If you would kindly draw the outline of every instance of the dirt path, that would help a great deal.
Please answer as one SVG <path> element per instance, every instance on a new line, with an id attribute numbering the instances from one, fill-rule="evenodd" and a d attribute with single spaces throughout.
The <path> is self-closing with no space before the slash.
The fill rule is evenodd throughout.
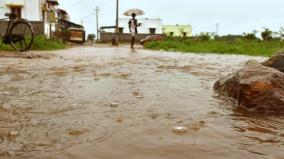
<path id="1" fill-rule="evenodd" d="M 202 159 L 212 158 L 237 159 L 244 156 L 248 159 L 260 158 L 265 159 L 283 158 L 284 154 L 284 119 L 280 117 L 269 117 L 247 116 L 233 111 L 231 103 L 215 98 L 212 89 L 213 84 L 219 77 L 237 69 L 249 59 L 264 60 L 264 58 L 256 57 L 220 55 L 206 55 L 154 52 L 139 49 L 134 52 L 125 47 L 116 48 L 100 47 L 77 47 L 68 50 L 49 52 L 34 52 L 23 55 L 17 59 L 17 55 L 0 57 L 0 158 L 8 159 L 13 158 L 42 159 L 79 159 L 109 158 L 124 159 L 128 158 L 143 159 L 174 159 L 172 158 L 183 159 L 193 158 Z M 183 133 L 177 133 L 172 130 L 177 126 L 184 126 L 187 130 Z"/>

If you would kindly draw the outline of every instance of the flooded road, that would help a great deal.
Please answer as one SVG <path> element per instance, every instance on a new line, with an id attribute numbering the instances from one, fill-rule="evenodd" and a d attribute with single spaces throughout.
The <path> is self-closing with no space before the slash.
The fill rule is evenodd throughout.
<path id="1" fill-rule="evenodd" d="M 11 58 L 5 55 L 0 60 L 0 159 L 113 159 L 209 159 L 213 158 L 224 159 L 237 159 L 245 157 L 247 159 L 284 159 L 284 116 L 270 116 L 250 115 L 235 111 L 231 102 L 216 98 L 212 88 L 215 81 L 221 77 L 241 67 L 247 60 L 252 59 L 262 61 L 266 58 L 256 57 L 221 55 L 206 55 L 156 52 L 137 49 L 134 53 L 125 47 L 116 48 L 100 47 L 79 47 L 66 50 L 50 52 L 33 52 L 22 56 L 26 58 Z"/>

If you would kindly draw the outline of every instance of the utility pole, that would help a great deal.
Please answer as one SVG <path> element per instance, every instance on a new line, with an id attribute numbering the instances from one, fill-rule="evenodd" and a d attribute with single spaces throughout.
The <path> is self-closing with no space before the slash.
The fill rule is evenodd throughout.
<path id="1" fill-rule="evenodd" d="M 116 0 L 116 25 L 115 34 L 116 34 L 115 41 L 117 46 L 119 43 L 119 35 L 118 34 L 119 30 L 118 26 L 119 28 L 119 0 Z"/>
<path id="2" fill-rule="evenodd" d="M 216 26 L 216 36 L 218 36 L 219 30 L 219 23 L 217 23 Z"/>
<path id="3" fill-rule="evenodd" d="M 99 7 L 97 6 L 95 10 L 96 10 L 96 21 L 97 35 L 97 40 L 99 40 L 99 14 L 98 16 L 99 12 Z"/>

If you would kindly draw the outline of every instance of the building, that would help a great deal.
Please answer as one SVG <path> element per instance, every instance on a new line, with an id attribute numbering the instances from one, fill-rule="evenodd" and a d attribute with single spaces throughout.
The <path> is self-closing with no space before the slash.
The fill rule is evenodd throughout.
<path id="1" fill-rule="evenodd" d="M 136 20 L 138 20 L 138 23 L 141 23 L 141 26 L 138 27 L 138 33 L 136 36 L 136 40 L 139 41 L 152 34 L 162 34 L 162 19 L 156 18 L 158 19 L 152 19 L 146 18 L 144 19 L 140 18 Z M 130 18 L 120 18 L 119 21 L 119 40 L 122 41 L 129 41 L 131 38 L 128 22 L 129 22 Z M 104 42 L 108 42 L 113 40 L 115 31 L 115 26 L 106 26 L 100 28 L 100 40 Z"/>
<path id="2" fill-rule="evenodd" d="M 179 37 L 188 37 L 192 36 L 192 26 L 190 25 L 163 25 L 162 28 L 162 32 L 168 36 Z"/>
<path id="3" fill-rule="evenodd" d="M 0 0 L 0 19 L 6 18 L 8 18 L 3 15 L 6 13 L 12 13 L 16 14 L 19 18 L 27 19 L 33 26 L 35 35 L 44 35 L 47 37 L 53 37 L 55 32 L 59 30 L 60 26 L 58 26 L 58 18 L 67 21 L 69 21 L 69 17 L 68 13 L 64 10 L 60 9 L 58 9 L 58 4 L 59 6 L 58 0 Z M 0 20 L 0 33 L 3 34 L 5 33 L 7 25 L 7 20 Z"/>
<path id="4" fill-rule="evenodd" d="M 146 18 L 144 19 L 137 19 L 139 24 L 140 22 L 142 26 L 138 27 L 138 33 L 141 34 L 162 34 L 162 19 L 150 19 Z M 130 33 L 128 23 L 130 19 L 128 18 L 120 18 L 119 21 L 119 32 L 122 33 Z"/>
<path id="5" fill-rule="evenodd" d="M 35 35 L 46 35 L 48 38 L 51 34 L 50 30 L 50 24 L 54 22 L 55 22 L 55 16 L 51 18 L 53 13 L 54 7 L 54 6 L 58 4 L 57 0 L 0 0 L 0 19 L 6 18 L 8 18 L 3 15 L 6 13 L 12 13 L 16 14 L 19 18 L 27 19 L 33 26 Z M 7 26 L 7 21 L 3 20 L 1 21 L 0 22 L 0 31 L 3 35 L 3 31 L 5 31 Z"/>
<path id="6" fill-rule="evenodd" d="M 15 13 L 18 17 L 22 18 L 27 19 L 30 21 L 42 21 L 42 11 L 41 13 L 42 8 L 42 4 L 44 0 L 0 0 L 0 19 L 5 18 L 7 18 L 3 15 L 6 13 Z"/>
<path id="7" fill-rule="evenodd" d="M 17 16 L 21 18 L 28 19 L 32 24 L 33 25 L 35 34 L 38 35 L 44 34 L 43 23 L 42 18 L 43 20 L 41 9 L 42 11 L 41 5 L 43 2 L 43 0 L 0 0 L 0 19 L 6 18 L 8 18 L 3 15 L 6 13 L 13 13 L 17 15 Z M 0 34 L 4 34 L 7 28 L 7 24 L 8 24 L 7 20 L 0 20 Z"/>

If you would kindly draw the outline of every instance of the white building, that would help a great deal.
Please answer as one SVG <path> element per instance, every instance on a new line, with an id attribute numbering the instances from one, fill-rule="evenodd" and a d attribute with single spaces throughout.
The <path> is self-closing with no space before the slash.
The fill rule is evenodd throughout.
<path id="1" fill-rule="evenodd" d="M 13 13 L 17 15 L 17 16 L 21 18 L 26 19 L 31 22 L 34 26 L 35 28 L 35 23 L 40 24 L 37 22 L 42 22 L 43 26 L 43 27 L 37 25 L 36 31 L 43 32 L 48 38 L 51 34 L 51 30 L 55 31 L 56 15 L 56 11 L 58 3 L 58 1 L 56 0 L 0 0 L 0 19 L 7 18 L 6 16 L 5 18 L 5 13 Z M 38 31 L 41 30 L 43 31 Z"/>
<path id="2" fill-rule="evenodd" d="M 42 4 L 44 0 L 0 0 L 0 19 L 5 18 L 7 18 L 3 15 L 6 13 L 10 13 L 10 12 L 14 13 L 20 17 L 26 19 L 30 21 L 42 21 L 43 16 L 42 15 Z"/>
<path id="3" fill-rule="evenodd" d="M 137 19 L 139 24 L 140 22 L 142 26 L 138 27 L 138 33 L 141 34 L 162 34 L 162 19 L 150 19 L 146 18 L 144 19 Z M 119 21 L 119 32 L 122 33 L 130 33 L 128 23 L 130 19 L 131 18 L 120 18 Z"/>

